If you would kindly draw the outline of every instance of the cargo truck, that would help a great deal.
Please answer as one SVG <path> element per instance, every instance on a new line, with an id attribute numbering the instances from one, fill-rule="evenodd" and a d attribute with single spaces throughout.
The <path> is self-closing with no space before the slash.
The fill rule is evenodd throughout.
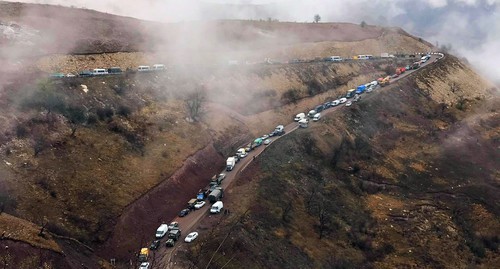
<path id="1" fill-rule="evenodd" d="M 223 197 L 223 189 L 221 188 L 217 188 L 211 192 L 208 197 L 210 203 L 214 203 L 222 199 Z"/>
<path id="2" fill-rule="evenodd" d="M 139 263 L 140 262 L 146 262 L 148 260 L 149 250 L 148 248 L 141 248 L 140 252 L 138 256 Z"/>
<path id="3" fill-rule="evenodd" d="M 236 161 L 235 157 L 229 157 L 226 162 L 226 171 L 232 171 L 235 165 Z"/>
<path id="4" fill-rule="evenodd" d="M 346 98 L 352 98 L 354 95 L 356 90 L 355 89 L 351 89 L 347 91 Z"/>
<path id="5" fill-rule="evenodd" d="M 366 86 L 365 85 L 362 85 L 358 86 L 355 92 L 357 94 L 361 94 L 366 90 Z"/>

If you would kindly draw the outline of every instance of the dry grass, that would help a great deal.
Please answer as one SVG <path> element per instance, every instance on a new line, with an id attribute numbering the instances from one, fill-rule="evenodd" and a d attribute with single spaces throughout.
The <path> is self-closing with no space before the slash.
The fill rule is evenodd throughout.
<path id="1" fill-rule="evenodd" d="M 5 213 L 0 213 L 0 228 L 4 238 L 27 243 L 35 247 L 51 250 L 62 254 L 62 249 L 52 237 L 49 233 L 44 233 L 44 236 L 38 236 L 41 228 L 33 223 L 27 221 L 13 216 Z"/>

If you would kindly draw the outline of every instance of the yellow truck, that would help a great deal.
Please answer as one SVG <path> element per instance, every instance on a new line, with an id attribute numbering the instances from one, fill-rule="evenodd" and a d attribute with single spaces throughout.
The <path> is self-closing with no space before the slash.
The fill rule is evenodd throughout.
<path id="1" fill-rule="evenodd" d="M 149 253 L 149 249 L 147 248 L 141 248 L 138 258 L 139 262 L 146 262 L 148 259 Z"/>

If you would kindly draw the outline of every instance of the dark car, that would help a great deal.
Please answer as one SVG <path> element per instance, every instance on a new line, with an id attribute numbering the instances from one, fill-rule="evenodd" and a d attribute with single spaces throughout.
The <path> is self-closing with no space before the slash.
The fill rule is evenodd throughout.
<path id="1" fill-rule="evenodd" d="M 83 70 L 85 71 L 81 71 L 78 75 L 80 77 L 92 77 L 93 75 L 93 73 L 92 72 L 88 70 Z"/>
<path id="2" fill-rule="evenodd" d="M 168 239 L 166 242 L 166 247 L 174 247 L 175 241 L 172 239 Z"/>
<path id="3" fill-rule="evenodd" d="M 316 106 L 314 110 L 318 113 L 319 113 L 325 109 L 324 105 L 319 105 L 317 106 Z"/>
<path id="4" fill-rule="evenodd" d="M 332 102 L 327 102 L 323 105 L 325 109 L 331 108 L 333 106 Z"/>
<path id="5" fill-rule="evenodd" d="M 108 73 L 111 74 L 121 74 L 123 72 L 121 68 L 117 67 L 110 67 L 112 68 L 108 68 Z"/>
<path id="6" fill-rule="evenodd" d="M 188 209 L 184 209 L 180 211 L 178 215 L 179 217 L 183 217 L 189 214 L 190 210 Z"/>
<path id="7" fill-rule="evenodd" d="M 159 240 L 154 240 L 151 244 L 149 248 L 152 250 L 154 250 L 158 249 L 158 248 L 160 245 L 161 241 Z"/>

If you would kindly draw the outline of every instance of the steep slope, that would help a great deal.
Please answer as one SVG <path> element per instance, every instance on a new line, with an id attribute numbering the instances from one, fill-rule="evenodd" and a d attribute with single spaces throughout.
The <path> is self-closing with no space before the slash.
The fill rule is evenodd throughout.
<path id="1" fill-rule="evenodd" d="M 397 84 L 378 90 L 353 106 L 324 117 L 320 123 L 311 125 L 309 129 L 299 130 L 272 144 L 245 172 L 236 187 L 226 196 L 225 205 L 232 213 L 219 219 L 222 223 L 197 245 L 189 249 L 183 257 L 192 264 L 212 268 L 322 268 L 461 268 L 471 266 L 490 268 L 499 262 L 500 206 L 496 197 L 500 187 L 498 180 L 499 141 L 498 92 L 476 75 L 467 67 L 451 56 L 413 77 L 401 80 Z M 460 82 L 464 74 L 468 79 Z"/>

